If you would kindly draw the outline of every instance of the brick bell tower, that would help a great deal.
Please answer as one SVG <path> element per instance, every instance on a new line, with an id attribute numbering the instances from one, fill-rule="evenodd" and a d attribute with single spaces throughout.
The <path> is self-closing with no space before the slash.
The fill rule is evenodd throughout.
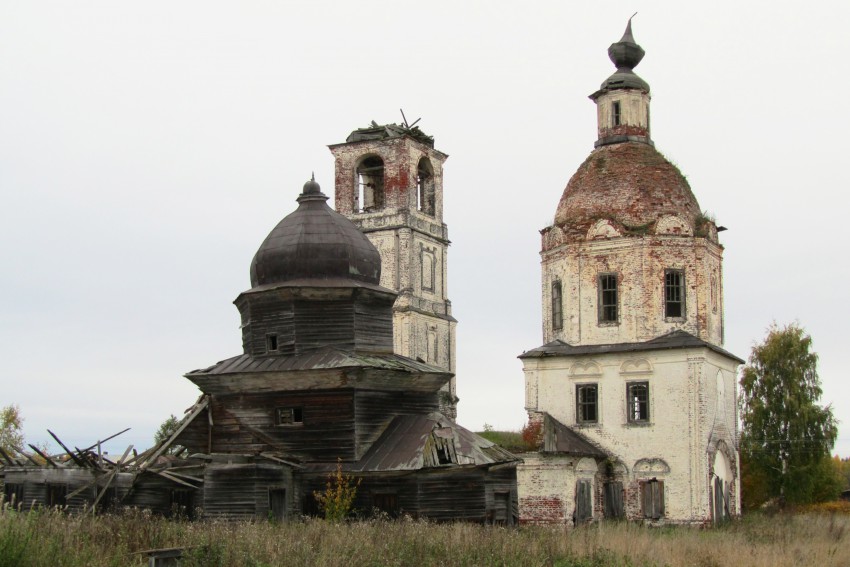
<path id="1" fill-rule="evenodd" d="M 399 293 L 394 305 L 394 350 L 398 354 L 423 361 L 455 373 L 456 320 L 451 313 L 451 303 L 447 296 L 447 251 L 449 244 L 447 227 L 443 221 L 443 164 L 448 156 L 434 148 L 434 140 L 415 126 L 390 124 L 379 125 L 373 121 L 370 126 L 353 131 L 343 143 L 328 146 L 335 157 L 335 207 L 337 212 L 347 217 L 364 232 L 380 253 L 382 265 L 381 285 Z M 456 418 L 457 397 L 454 377 L 443 388 L 440 398 L 441 410 L 448 416 Z"/>

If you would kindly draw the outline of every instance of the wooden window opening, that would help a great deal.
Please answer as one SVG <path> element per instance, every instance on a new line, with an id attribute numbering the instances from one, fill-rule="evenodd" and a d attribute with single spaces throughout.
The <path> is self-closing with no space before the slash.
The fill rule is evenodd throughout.
<path id="1" fill-rule="evenodd" d="M 282 426 L 300 425 L 303 424 L 303 409 L 300 407 L 282 407 L 276 409 L 276 414 L 275 425 Z"/>
<path id="2" fill-rule="evenodd" d="M 634 423 L 644 423 L 649 421 L 649 398 L 648 394 L 649 386 L 648 382 L 636 382 L 627 384 L 627 405 L 628 421 Z"/>
<path id="3" fill-rule="evenodd" d="M 685 312 L 685 303 L 684 272 L 680 270 L 665 270 L 665 317 L 670 318 L 684 318 Z"/>
<path id="4" fill-rule="evenodd" d="M 575 520 L 576 524 L 588 521 L 593 518 L 593 509 L 592 480 L 577 480 L 576 489 L 576 501 Z"/>
<path id="5" fill-rule="evenodd" d="M 604 483 L 603 491 L 604 517 L 611 519 L 621 519 L 625 518 L 624 503 L 624 492 L 623 483 L 619 481 L 609 481 Z"/>
<path id="6" fill-rule="evenodd" d="M 613 126 L 617 126 L 621 125 L 622 121 L 621 109 L 621 105 L 620 101 L 613 101 L 612 106 L 612 122 Z"/>
<path id="7" fill-rule="evenodd" d="M 269 488 L 269 514 L 270 518 L 280 521 L 286 519 L 286 488 Z"/>
<path id="8" fill-rule="evenodd" d="M 664 482 L 655 478 L 641 482 L 641 497 L 643 516 L 649 519 L 661 519 L 664 515 Z"/>
<path id="9" fill-rule="evenodd" d="M 552 304 L 552 326 L 553 330 L 559 330 L 563 328 L 563 309 L 562 288 L 561 281 L 557 280 L 552 283 L 552 290 L 551 294 Z"/>
<path id="10" fill-rule="evenodd" d="M 601 274 L 598 279 L 599 299 L 599 310 L 598 317 L 600 323 L 616 323 L 618 320 L 618 283 L 616 274 Z"/>
<path id="11" fill-rule="evenodd" d="M 596 423 L 598 420 L 598 388 L 597 384 L 581 384 L 576 386 L 576 421 L 579 423 Z"/>
<path id="12" fill-rule="evenodd" d="M 278 336 L 275 334 L 270 334 L 266 335 L 267 349 L 268 352 L 274 352 L 278 351 L 279 347 Z"/>
<path id="13" fill-rule="evenodd" d="M 379 512 L 387 515 L 391 518 L 397 518 L 400 513 L 400 509 L 398 501 L 398 495 L 395 493 L 382 493 L 372 493 L 372 508 Z"/>

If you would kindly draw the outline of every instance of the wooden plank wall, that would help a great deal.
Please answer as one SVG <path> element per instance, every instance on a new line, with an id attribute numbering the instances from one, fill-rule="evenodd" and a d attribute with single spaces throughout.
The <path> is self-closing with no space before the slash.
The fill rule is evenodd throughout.
<path id="1" fill-rule="evenodd" d="M 392 303 L 385 300 L 360 300 L 355 305 L 355 345 L 357 349 L 370 350 L 387 350 L 391 352 L 393 347 L 393 322 Z"/>
<path id="2" fill-rule="evenodd" d="M 309 460 L 334 461 L 339 457 L 345 460 L 354 459 L 354 437 L 355 433 L 353 392 L 349 390 L 327 391 L 317 392 L 308 391 L 210 397 L 213 415 L 213 436 L 212 451 L 216 453 L 250 454 L 265 451 L 283 451 Z M 275 426 L 275 410 L 281 407 L 301 407 L 303 414 L 303 425 Z"/>
<path id="3" fill-rule="evenodd" d="M 284 466 L 248 463 L 246 464 L 212 464 L 207 467 L 205 474 L 203 506 L 205 517 L 238 520 L 267 519 L 269 511 L 269 488 L 283 488 L 287 490 L 287 510 L 297 510 L 291 472 Z"/>
<path id="4" fill-rule="evenodd" d="M 443 469 L 432 469 L 421 472 L 419 482 L 420 514 L 436 521 L 472 521 L 482 523 L 487 521 L 487 501 L 485 485 L 485 472 L 480 468 L 462 469 L 449 468 Z"/>
<path id="5" fill-rule="evenodd" d="M 362 457 L 380 436 L 394 417 L 401 415 L 419 415 L 437 411 L 439 406 L 437 393 L 374 391 L 358 390 L 355 395 L 356 435 L 356 452 L 357 458 Z"/>

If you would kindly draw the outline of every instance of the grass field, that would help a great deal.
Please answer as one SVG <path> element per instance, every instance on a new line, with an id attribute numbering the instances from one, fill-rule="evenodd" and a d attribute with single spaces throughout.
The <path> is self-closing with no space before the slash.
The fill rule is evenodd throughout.
<path id="1" fill-rule="evenodd" d="M 371 566 L 407 565 L 432 566 L 522 565 L 527 566 L 678 566 L 719 567 L 850 566 L 850 515 L 837 513 L 754 515 L 717 529 L 651 528 L 622 523 L 599 523 L 576 529 L 530 526 L 507 528 L 461 524 L 437 524 L 408 520 L 332 524 L 317 520 L 277 524 L 265 522 L 245 523 L 169 521 L 135 510 L 118 515 L 68 515 L 55 511 L 14 512 L 7 506 L 0 511 L 0 566 L 106 566 L 147 565 L 147 559 L 137 551 L 156 548 L 187 547 L 182 566 L 264 566 L 268 565 Z"/>

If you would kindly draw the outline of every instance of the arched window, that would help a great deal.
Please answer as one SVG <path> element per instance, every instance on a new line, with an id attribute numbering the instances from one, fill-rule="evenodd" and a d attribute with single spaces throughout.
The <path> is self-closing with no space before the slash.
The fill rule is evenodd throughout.
<path id="1" fill-rule="evenodd" d="M 358 212 L 368 212 L 382 209 L 384 205 L 384 162 L 379 156 L 368 156 L 361 161 L 356 170 L 356 176 L 357 190 L 355 197 L 354 209 Z"/>
<path id="2" fill-rule="evenodd" d="M 424 157 L 420 159 L 417 170 L 417 210 L 423 213 L 433 216 L 435 213 L 435 188 L 433 168 L 428 158 Z"/>
<path id="3" fill-rule="evenodd" d="M 562 291 L 561 281 L 555 280 L 552 284 L 551 298 L 552 302 L 552 330 L 560 330 L 563 326 L 563 314 Z"/>

